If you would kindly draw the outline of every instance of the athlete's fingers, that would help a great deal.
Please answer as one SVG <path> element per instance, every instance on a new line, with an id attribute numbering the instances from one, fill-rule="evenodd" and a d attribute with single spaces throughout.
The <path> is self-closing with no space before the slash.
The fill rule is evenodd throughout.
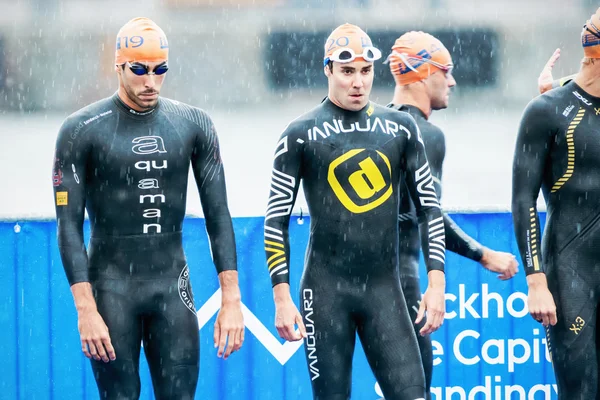
<path id="1" fill-rule="evenodd" d="M 234 337 L 234 343 L 233 352 L 239 351 L 242 345 L 242 333 L 243 329 L 236 329 Z"/>
<path id="2" fill-rule="evenodd" d="M 544 69 L 552 69 L 555 63 L 560 56 L 560 48 L 557 48 L 553 53 L 547 62 L 544 67 Z"/>
<path id="3" fill-rule="evenodd" d="M 107 354 L 110 360 L 115 361 L 116 357 L 115 351 L 111 341 L 110 336 L 106 335 L 108 336 L 102 340 L 104 346 L 107 352 Z"/>
<path id="4" fill-rule="evenodd" d="M 228 334 L 227 330 L 221 327 L 220 332 L 219 342 L 218 355 L 220 357 L 222 357 L 226 348 L 227 342 L 227 334 Z"/>
<path id="5" fill-rule="evenodd" d="M 442 313 L 438 312 L 434 312 L 436 313 L 433 313 L 432 323 L 430 329 L 430 333 L 432 333 L 438 330 L 442 324 L 443 320 Z"/>
<path id="6" fill-rule="evenodd" d="M 542 318 L 541 313 L 536 310 L 538 309 L 531 309 L 530 312 L 530 314 L 534 320 L 541 323 L 542 322 Z"/>
<path id="7" fill-rule="evenodd" d="M 236 329 L 235 336 L 234 348 L 233 351 L 239 351 L 241 348 L 243 344 L 243 336 L 244 328 L 243 326 L 240 328 Z"/>
<path id="8" fill-rule="evenodd" d="M 225 353 L 223 358 L 226 360 L 231 354 L 234 348 L 235 344 L 235 330 L 230 328 L 225 328 L 224 330 L 226 334 L 224 335 L 229 339 L 226 342 Z"/>
<path id="9" fill-rule="evenodd" d="M 510 267 L 511 277 L 515 276 L 518 273 L 519 269 L 519 264 L 516 259 L 517 258 L 513 256 L 510 262 Z"/>
<path id="10" fill-rule="evenodd" d="M 280 337 L 287 341 L 292 341 L 291 337 L 290 332 L 293 332 L 293 322 L 285 323 L 287 322 L 282 322 L 280 321 L 277 326 L 278 334 L 279 332 Z"/>
<path id="11" fill-rule="evenodd" d="M 433 318 L 430 317 L 432 316 L 428 316 L 426 323 L 420 331 L 420 333 L 423 337 L 424 336 L 431 333 L 432 332 Z"/>
<path id="12" fill-rule="evenodd" d="M 415 322 L 415 324 L 419 324 L 423 318 L 425 314 L 426 307 L 425 300 L 421 300 L 419 308 Z M 422 327 L 421 332 L 423 329 Z"/>
<path id="13" fill-rule="evenodd" d="M 285 335 L 285 331 L 283 327 L 276 327 L 278 333 L 280 337 L 281 338 L 287 340 L 286 336 Z"/>
<path id="14" fill-rule="evenodd" d="M 427 317 L 425 325 L 421 328 L 420 333 L 423 337 L 424 336 L 433 332 L 432 327 L 433 329 L 434 322 L 435 320 L 434 313 L 429 311 L 427 313 Z"/>
<path id="15" fill-rule="evenodd" d="M 551 312 L 549 320 L 550 324 L 553 326 L 557 324 L 557 314 L 555 309 L 553 312 Z"/>
<path id="16" fill-rule="evenodd" d="M 98 360 L 100 359 L 95 345 L 93 341 L 93 340 L 89 339 L 91 340 L 86 340 L 86 341 L 88 345 L 91 356 L 93 359 Z"/>
<path id="17" fill-rule="evenodd" d="M 542 323 L 544 326 L 548 326 L 550 321 L 550 319 L 549 314 L 545 313 L 542 313 Z"/>
<path id="18" fill-rule="evenodd" d="M 81 345 L 82 343 L 82 351 L 87 358 L 91 359 L 92 357 L 91 353 L 90 353 L 87 341 L 83 340 L 82 339 Z"/>
<path id="19" fill-rule="evenodd" d="M 214 348 L 217 348 L 218 346 L 220 335 L 220 326 L 218 322 L 214 325 L 213 341 L 214 343 Z"/>
<path id="20" fill-rule="evenodd" d="M 234 328 L 230 336 L 232 344 L 232 349 L 231 353 L 233 353 L 239 350 L 240 348 L 240 329 L 238 328 Z"/>
<path id="21" fill-rule="evenodd" d="M 307 336 L 306 330 L 305 326 L 303 322 L 303 319 L 300 313 L 297 313 L 296 318 L 296 324 L 298 325 L 299 331 L 301 338 L 306 338 Z"/>
<path id="22" fill-rule="evenodd" d="M 290 322 L 292 323 L 286 324 L 286 330 L 287 336 L 289 341 L 296 341 L 300 339 L 301 339 L 301 335 L 297 332 L 296 331 L 294 327 L 294 322 Z"/>
<path id="23" fill-rule="evenodd" d="M 103 338 L 99 337 L 93 341 L 96 347 L 99 358 L 103 360 L 101 361 L 107 362 L 109 361 L 103 342 Z"/>

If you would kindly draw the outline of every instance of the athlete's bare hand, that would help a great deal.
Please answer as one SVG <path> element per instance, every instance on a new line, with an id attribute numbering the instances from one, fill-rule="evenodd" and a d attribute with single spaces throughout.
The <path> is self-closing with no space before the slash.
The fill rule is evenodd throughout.
<path id="1" fill-rule="evenodd" d="M 82 310 L 78 311 L 78 326 L 81 342 L 83 352 L 87 358 L 104 361 L 106 364 L 110 360 L 114 361 L 116 357 L 115 351 L 112 345 L 108 328 L 103 319 L 96 309 L 90 309 L 88 310 Z"/>
<path id="2" fill-rule="evenodd" d="M 528 294 L 528 307 L 530 314 L 536 321 L 541 322 L 544 326 L 555 325 L 557 322 L 556 306 L 552 295 L 548 288 L 546 276 L 544 273 L 538 273 L 527 276 L 527 280 L 529 289 Z"/>
<path id="3" fill-rule="evenodd" d="M 499 273 L 498 278 L 502 280 L 507 280 L 513 277 L 518 271 L 518 263 L 514 255 L 504 252 L 500 252 L 485 248 L 483 252 L 483 256 L 480 262 L 484 268 L 488 269 L 489 271 Z"/>
<path id="4" fill-rule="evenodd" d="M 439 271 L 430 271 L 428 274 L 429 284 L 421 302 L 415 323 L 415 324 L 419 324 L 427 311 L 427 319 L 426 323 L 420 331 L 422 336 L 435 332 L 443 324 L 445 313 L 445 276 L 443 272 Z"/>
<path id="5" fill-rule="evenodd" d="M 552 70 L 556 61 L 557 61 L 560 56 L 560 50 L 561 49 L 557 48 L 547 62 L 541 72 L 538 78 L 538 88 L 541 95 L 547 91 L 552 89 L 552 85 L 554 80 L 552 74 Z"/>
<path id="6" fill-rule="evenodd" d="M 234 352 L 240 350 L 244 340 L 244 329 L 245 329 L 241 307 L 241 302 L 238 300 L 234 301 L 223 301 L 214 326 L 214 346 L 218 348 L 217 356 L 226 360 Z"/>
<path id="7" fill-rule="evenodd" d="M 307 337 L 305 326 L 303 323 L 302 317 L 293 301 L 289 292 L 289 285 L 285 283 L 281 283 L 274 287 L 274 296 L 276 311 L 275 322 L 276 328 L 280 337 L 288 341 L 297 341 Z M 296 324 L 298 327 L 298 332 L 295 328 Z"/>

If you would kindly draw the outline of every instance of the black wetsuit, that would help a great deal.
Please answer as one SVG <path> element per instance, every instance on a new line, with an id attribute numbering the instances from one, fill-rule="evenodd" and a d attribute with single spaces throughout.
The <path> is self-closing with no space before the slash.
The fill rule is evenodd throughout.
<path id="1" fill-rule="evenodd" d="M 356 112 L 340 109 L 327 98 L 322 104 L 290 123 L 281 136 L 275 152 L 270 198 L 265 221 L 265 242 L 267 262 L 273 285 L 289 282 L 289 263 L 288 222 L 301 179 L 311 218 L 311 228 L 300 292 L 301 309 L 308 336 L 305 341 L 305 352 L 315 400 L 349 399 L 351 391 L 351 365 L 357 331 L 370 365 L 387 400 L 411 400 L 424 398 L 425 387 L 423 370 L 413 324 L 409 316 L 398 275 L 398 186 L 402 174 L 406 172 L 408 185 L 423 227 L 423 245 L 429 270 L 443 270 L 445 254 L 443 221 L 418 127 L 409 115 L 371 103 Z"/>
<path id="2" fill-rule="evenodd" d="M 91 360 L 101 399 L 138 399 L 140 391 L 139 365 L 140 345 L 142 341 L 153 381 L 155 396 L 159 399 L 193 399 L 199 370 L 199 333 L 188 268 L 182 245 L 182 226 L 185 213 L 188 176 L 191 163 L 198 187 L 217 272 L 237 269 L 232 223 L 227 204 L 224 175 L 216 132 L 209 116 L 202 110 L 163 98 L 151 112 L 140 114 L 127 107 L 116 94 L 80 110 L 67 118 L 59 132 L 55 152 L 54 185 L 60 253 L 69 284 L 90 281 L 100 314 L 107 325 L 117 359 L 108 363 Z M 89 214 L 91 234 L 88 255 L 83 238 L 84 208 Z"/>
<path id="3" fill-rule="evenodd" d="M 557 381 L 559 400 L 581 400 L 600 399 L 598 387 L 598 352 L 597 314 L 600 291 L 600 148 L 600 98 L 591 97 L 573 81 L 564 86 L 550 91 L 532 100 L 526 108 L 520 124 L 513 164 L 512 210 L 516 235 L 526 274 L 545 273 L 557 308 L 557 325 L 549 327 L 549 338 L 554 369 Z M 540 247 L 540 229 L 536 206 L 540 187 L 547 205 L 547 218 L 542 243 Z"/>
<path id="4" fill-rule="evenodd" d="M 419 254 L 420 250 L 419 229 L 415 208 L 405 182 L 401 182 L 399 189 L 400 198 L 399 221 L 399 255 L 400 279 L 412 321 L 416 320 L 421 298 L 419 279 Z M 441 180 L 446 148 L 445 143 L 445 137 L 441 129 L 429 122 L 423 112 L 416 107 L 409 105 L 397 105 L 389 104 L 388 107 L 401 111 L 408 112 L 415 120 L 421 132 L 437 195 L 441 200 L 442 190 Z M 446 249 L 477 262 L 481 260 L 483 253 L 483 247 L 476 241 L 461 230 L 448 215 L 443 213 L 446 239 Z M 417 334 L 425 373 L 427 391 L 429 395 L 433 369 L 433 359 L 431 339 L 429 335 L 423 336 Z M 425 323 L 425 318 L 419 325 L 415 325 L 416 333 L 420 330 Z"/>

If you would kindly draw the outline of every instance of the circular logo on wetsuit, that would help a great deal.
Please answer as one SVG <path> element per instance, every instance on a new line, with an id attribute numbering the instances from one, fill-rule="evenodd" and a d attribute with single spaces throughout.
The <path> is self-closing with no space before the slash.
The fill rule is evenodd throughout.
<path id="1" fill-rule="evenodd" d="M 353 149 L 340 156 L 330 163 L 328 173 L 328 181 L 336 196 L 347 209 L 354 213 L 362 213 L 372 210 L 385 202 L 393 192 L 391 181 L 391 166 L 389 160 L 382 152 L 368 149 Z"/>
<path id="2" fill-rule="evenodd" d="M 182 270 L 179 277 L 178 282 L 179 295 L 182 301 L 187 308 L 195 314 L 196 314 L 196 311 L 193 299 L 191 284 L 189 277 L 189 269 L 187 263 Z"/>

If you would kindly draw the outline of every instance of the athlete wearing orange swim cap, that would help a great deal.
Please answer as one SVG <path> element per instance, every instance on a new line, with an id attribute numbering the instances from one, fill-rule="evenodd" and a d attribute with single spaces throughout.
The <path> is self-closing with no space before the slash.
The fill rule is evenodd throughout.
<path id="1" fill-rule="evenodd" d="M 396 85 L 393 103 L 399 104 L 409 96 L 413 103 L 417 103 L 424 113 L 429 116 L 432 110 L 447 108 L 450 90 L 456 83 L 452 75 L 453 63 L 450 53 L 438 39 L 429 34 L 419 31 L 411 31 L 399 37 L 393 46 L 391 53 L 386 60 L 394 77 Z"/>
<path id="2" fill-rule="evenodd" d="M 356 111 L 361 109 L 368 103 L 374 77 L 373 62 L 381 58 L 381 51 L 374 47 L 369 36 L 360 28 L 354 25 L 346 23 L 338 27 L 330 34 L 325 43 L 324 50 L 324 72 L 328 79 L 329 93 L 329 99 L 335 104 L 347 110 Z"/>
<path id="3" fill-rule="evenodd" d="M 168 46 L 164 32 L 148 18 L 136 18 L 125 24 L 116 37 L 115 66 L 119 81 L 119 91 L 78 110 L 65 119 L 57 136 L 53 176 L 62 177 L 54 183 L 58 248 L 77 311 L 81 350 L 90 360 L 100 399 L 132 400 L 141 397 L 139 357 L 143 343 L 154 399 L 185 399 L 202 398 L 202 394 L 196 393 L 199 374 L 200 340 L 194 297 L 190 282 L 194 267 L 188 266 L 182 240 L 189 172 L 192 170 L 206 219 L 206 229 L 222 295 L 222 304 L 214 326 L 215 355 L 228 359 L 232 352 L 239 350 L 244 340 L 244 328 L 238 281 L 235 238 L 227 201 L 225 178 L 217 131 L 209 115 L 197 107 L 158 96 L 167 70 Z M 90 217 L 90 244 L 83 241 L 85 211 Z"/>
<path id="4" fill-rule="evenodd" d="M 432 35 L 422 32 L 408 32 L 397 39 L 388 58 L 390 69 L 396 81 L 394 96 L 388 107 L 408 113 L 414 118 L 420 130 L 437 194 L 441 199 L 442 189 L 442 174 L 446 148 L 446 140 L 443 131 L 428 120 L 432 111 L 442 109 L 448 106 L 450 88 L 456 84 L 451 72 L 453 63 L 450 54 L 444 45 Z M 412 321 L 416 320 L 421 298 L 419 270 L 419 259 L 420 255 L 418 219 L 405 184 L 399 185 L 400 206 L 399 211 L 399 267 L 400 281 Z M 492 250 L 483 246 L 460 229 L 448 214 L 443 213 L 443 217 L 447 250 L 477 262 L 487 269 L 498 274 L 501 279 L 510 279 L 517 273 L 518 264 L 512 254 Z M 418 335 L 424 321 L 414 325 L 416 331 L 426 382 L 427 400 L 431 399 L 431 386 L 433 370 L 433 358 L 431 337 Z"/>
<path id="5" fill-rule="evenodd" d="M 140 112 L 147 112 L 156 106 L 165 75 L 168 70 L 168 44 L 166 36 L 162 29 L 150 19 L 141 17 L 130 20 L 119 31 L 116 38 L 115 61 L 115 67 L 119 80 L 119 88 L 118 95 L 129 107 Z"/>
<path id="6" fill-rule="evenodd" d="M 382 56 L 365 32 L 355 25 L 345 24 L 335 29 L 324 43 L 324 72 L 328 79 L 328 96 L 317 106 L 290 122 L 279 138 L 273 161 L 271 190 L 265 220 L 265 255 L 274 295 L 276 328 L 281 338 L 290 341 L 305 340 L 306 360 L 314 399 L 349 399 L 351 395 L 352 362 L 357 334 L 385 399 L 425 400 L 424 373 L 414 328 L 427 311 L 427 320 L 421 327 L 419 335 L 428 335 L 441 327 L 445 313 L 444 232 L 441 214 L 419 130 L 412 117 L 369 101 L 373 78 L 374 62 Z M 416 320 L 411 320 L 398 277 L 398 187 L 402 176 L 407 176 L 406 187 L 415 200 L 415 208 L 422 221 L 421 243 L 428 272 L 428 284 Z M 302 298 L 300 313 L 290 293 L 289 242 L 288 228 L 291 212 L 300 184 L 306 194 L 312 225 L 300 290 Z"/>
<path id="7" fill-rule="evenodd" d="M 600 278 L 597 267 L 600 251 L 599 209 L 600 197 L 600 142 L 597 137 L 600 119 L 600 8 L 585 23 L 581 31 L 573 30 L 573 34 L 579 33 L 584 56 L 579 71 L 573 79 L 561 80 L 559 86 L 531 100 L 523 112 L 519 125 L 513 161 L 512 198 L 512 213 L 516 239 L 525 268 L 528 287 L 528 307 L 530 315 L 547 329 L 548 343 L 552 344 L 552 365 L 555 375 L 559 400 L 600 398 L 598 350 L 600 346 L 600 335 L 597 329 L 600 292 Z M 533 233 L 540 230 L 540 224 L 536 205 L 541 188 L 548 211 L 543 238 Z M 561 53 L 555 51 L 539 78 L 539 84 L 549 77 L 551 82 L 551 68 Z"/>

